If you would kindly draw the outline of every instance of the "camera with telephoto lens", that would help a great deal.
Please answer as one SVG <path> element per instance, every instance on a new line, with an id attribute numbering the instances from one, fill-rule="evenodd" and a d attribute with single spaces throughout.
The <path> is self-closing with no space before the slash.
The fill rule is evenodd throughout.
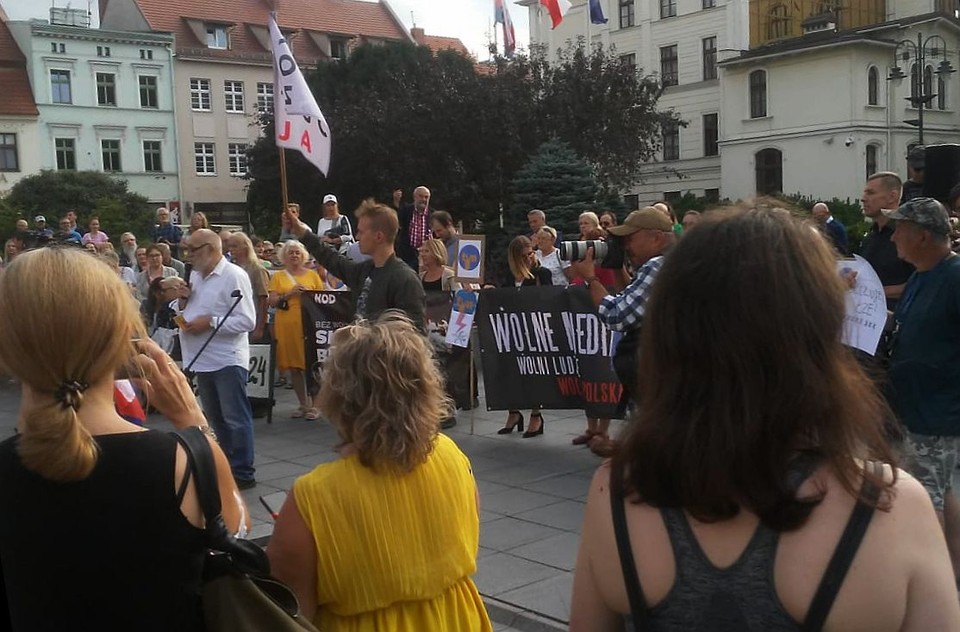
<path id="1" fill-rule="evenodd" d="M 602 268 L 613 269 L 619 269 L 623 267 L 625 260 L 625 255 L 622 238 L 609 234 L 606 240 L 566 241 L 559 244 L 560 258 L 565 261 L 579 261 L 585 259 L 588 248 L 594 248 L 594 260 L 599 263 Z"/>

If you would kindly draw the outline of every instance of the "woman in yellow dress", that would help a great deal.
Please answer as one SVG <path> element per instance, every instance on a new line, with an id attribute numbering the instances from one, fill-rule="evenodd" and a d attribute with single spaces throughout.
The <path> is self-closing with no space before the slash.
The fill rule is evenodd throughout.
<path id="1" fill-rule="evenodd" d="M 479 510 L 476 484 L 467 458 L 449 438 L 439 432 L 440 422 L 448 416 L 450 404 L 444 394 L 443 382 L 426 338 L 400 312 L 388 311 L 372 322 L 366 321 L 337 330 L 324 373 L 319 399 L 321 410 L 336 428 L 343 442 L 340 460 L 323 464 L 297 480 L 281 511 L 268 548 L 273 573 L 297 592 L 302 611 L 323 632 L 492 632 L 492 626 L 472 577 L 475 571 L 479 540 Z"/>
<path id="2" fill-rule="evenodd" d="M 317 272 L 306 267 L 308 253 L 300 242 L 291 239 L 284 244 L 282 256 L 283 269 L 273 274 L 269 284 L 268 304 L 276 309 L 274 331 L 277 347 L 277 367 L 280 372 L 289 371 L 300 406 L 291 416 L 296 418 L 305 417 L 314 421 L 319 415 L 306 392 L 304 373 L 306 366 L 304 348 L 304 333 L 301 315 L 300 297 L 303 292 L 324 289 L 322 279 Z"/>

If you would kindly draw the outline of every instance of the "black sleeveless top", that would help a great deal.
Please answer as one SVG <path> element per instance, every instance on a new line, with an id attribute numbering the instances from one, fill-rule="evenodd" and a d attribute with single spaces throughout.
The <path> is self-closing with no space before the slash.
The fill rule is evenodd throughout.
<path id="1" fill-rule="evenodd" d="M 631 605 L 631 616 L 625 617 L 627 630 L 643 630 L 699 632 L 788 632 L 820 630 L 829 612 L 873 514 L 872 506 L 879 491 L 866 479 L 860 496 L 868 501 L 857 503 L 803 622 L 797 623 L 785 609 L 776 591 L 774 579 L 774 566 L 780 533 L 760 523 L 738 560 L 726 568 L 718 568 L 708 558 L 697 540 L 684 511 L 677 508 L 660 508 L 673 551 L 676 569 L 674 583 L 666 596 L 652 609 L 646 605 L 635 567 L 625 520 L 622 474 L 611 470 L 611 500 L 617 544 Z M 787 478 L 795 491 L 818 465 L 821 459 L 810 453 L 802 453 L 791 465 Z"/>
<path id="2" fill-rule="evenodd" d="M 83 481 L 63 483 L 49 481 L 23 467 L 17 452 L 18 436 L 0 443 L 0 571 L 6 587 L 13 630 L 34 632 L 78 630 L 195 631 L 203 629 L 199 592 L 204 552 L 203 531 L 192 526 L 181 513 L 175 489 L 176 438 L 158 431 L 95 436 L 101 452 L 92 474 Z"/>

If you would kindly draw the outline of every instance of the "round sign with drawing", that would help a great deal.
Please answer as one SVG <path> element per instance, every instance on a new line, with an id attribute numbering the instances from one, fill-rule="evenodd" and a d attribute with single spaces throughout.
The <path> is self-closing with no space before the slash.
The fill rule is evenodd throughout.
<path id="1" fill-rule="evenodd" d="M 482 283 L 484 264 L 484 253 L 485 235 L 460 235 L 455 268 L 456 279 L 462 283 Z"/>

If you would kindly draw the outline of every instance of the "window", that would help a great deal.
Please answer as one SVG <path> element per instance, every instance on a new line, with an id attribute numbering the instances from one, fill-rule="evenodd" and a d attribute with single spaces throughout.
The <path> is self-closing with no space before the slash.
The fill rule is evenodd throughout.
<path id="1" fill-rule="evenodd" d="M 106 46 L 97 46 L 96 48 L 98 57 L 111 57 L 111 51 L 110 47 Z"/>
<path id="2" fill-rule="evenodd" d="M 635 22 L 634 9 L 634 0 L 619 0 L 619 12 L 620 20 L 619 24 L 620 28 L 625 28 L 634 26 Z"/>
<path id="3" fill-rule="evenodd" d="M 70 70 L 50 70 L 51 86 L 51 99 L 53 103 L 68 104 L 72 103 Z"/>
<path id="4" fill-rule="evenodd" d="M 637 66 L 637 61 L 635 53 L 620 55 L 620 61 L 622 65 L 630 69 L 631 72 L 636 72 Z"/>
<path id="5" fill-rule="evenodd" d="M 663 200 L 673 205 L 679 202 L 682 198 L 682 191 L 665 191 L 663 194 Z"/>
<path id="6" fill-rule="evenodd" d="M 155 140 L 144 140 L 143 144 L 144 170 L 147 172 L 163 172 L 162 164 L 161 141 Z"/>
<path id="7" fill-rule="evenodd" d="M 228 163 L 231 176 L 247 176 L 247 145 L 242 143 L 230 143 L 228 146 Z"/>
<path id="8" fill-rule="evenodd" d="M 213 143 L 195 143 L 195 162 L 197 175 L 216 175 L 215 156 L 214 150 L 215 148 Z"/>
<path id="9" fill-rule="evenodd" d="M 755 155 L 756 187 L 757 194 L 762 195 L 773 195 L 781 193 L 783 188 L 782 181 L 782 154 L 778 149 L 763 149 Z"/>
<path id="10" fill-rule="evenodd" d="M 676 0 L 660 0 L 660 18 L 665 18 L 672 17 L 676 16 Z"/>
<path id="11" fill-rule="evenodd" d="M 791 25 L 789 13 L 786 5 L 782 4 L 777 4 L 770 9 L 769 14 L 767 28 L 767 35 L 768 39 L 775 39 L 788 36 L 791 32 Z"/>
<path id="12" fill-rule="evenodd" d="M 66 48 L 64 43 L 60 43 L 58 46 L 59 53 L 64 54 L 66 53 Z"/>
<path id="13" fill-rule="evenodd" d="M 624 204 L 628 211 L 639 209 L 639 194 L 629 194 L 624 196 Z"/>
<path id="14" fill-rule="evenodd" d="M 717 70 L 717 38 L 715 36 L 702 39 L 702 49 L 703 81 L 717 79 L 718 75 Z"/>
<path id="15" fill-rule="evenodd" d="M 197 111 L 211 111 L 211 99 L 210 80 L 194 78 L 190 80 L 191 106 L 192 110 Z"/>
<path id="16" fill-rule="evenodd" d="M 257 110 L 261 113 L 273 113 L 274 93 L 274 88 L 273 83 L 267 83 L 259 82 L 257 85 Z"/>
<path id="17" fill-rule="evenodd" d="M 679 160 L 680 156 L 680 149 L 679 126 L 676 122 L 670 122 L 663 125 L 663 160 L 668 161 Z"/>
<path id="18" fill-rule="evenodd" d="M 17 135 L 10 133 L 0 134 L 0 171 L 7 172 L 12 172 L 19 171 L 17 140 Z"/>
<path id="19" fill-rule="evenodd" d="M 207 48 L 224 49 L 228 48 L 227 27 L 221 26 L 210 25 L 206 27 Z"/>
<path id="20" fill-rule="evenodd" d="M 702 0 L 702 8 L 705 9 L 714 8 L 716 5 L 716 0 Z"/>
<path id="21" fill-rule="evenodd" d="M 98 105 L 105 106 L 117 106 L 116 95 L 116 78 L 114 74 L 108 73 L 96 73 L 97 101 Z"/>
<path id="22" fill-rule="evenodd" d="M 911 64 L 910 77 L 910 97 L 912 106 L 916 107 L 920 96 L 921 90 L 919 67 L 916 63 Z"/>
<path id="23" fill-rule="evenodd" d="M 714 203 L 719 202 L 720 198 L 719 189 L 716 188 L 704 189 L 704 197 L 710 202 Z"/>
<path id="24" fill-rule="evenodd" d="M 703 126 L 704 148 L 704 156 L 717 156 L 719 153 L 718 144 L 719 132 L 718 113 L 704 114 L 702 118 Z"/>
<path id="25" fill-rule="evenodd" d="M 924 70 L 923 85 L 923 96 L 928 97 L 932 95 L 933 91 L 933 66 L 926 66 Z"/>
<path id="26" fill-rule="evenodd" d="M 149 49 L 140 49 L 139 54 L 140 52 L 140 58 L 146 60 L 153 60 L 153 50 Z"/>
<path id="27" fill-rule="evenodd" d="M 937 110 L 945 110 L 947 106 L 947 87 L 943 76 L 937 76 Z"/>
<path id="28" fill-rule="evenodd" d="M 76 156 L 75 139 L 71 138 L 55 138 L 55 147 L 57 170 L 76 170 Z"/>
<path id="29" fill-rule="evenodd" d="M 868 71 L 868 105 L 879 105 L 879 75 L 878 70 L 875 66 L 871 66 Z"/>
<path id="30" fill-rule="evenodd" d="M 229 112 L 244 113 L 244 85 L 242 81 L 225 80 L 224 85 L 225 111 Z"/>
<path id="31" fill-rule="evenodd" d="M 866 169 L 866 177 L 868 178 L 878 171 L 878 153 L 879 147 L 874 144 L 867 144 L 866 149 L 865 163 Z"/>
<path id="32" fill-rule="evenodd" d="M 56 53 L 57 51 L 57 43 L 53 42 L 51 44 L 51 52 Z"/>
<path id="33" fill-rule="evenodd" d="M 158 100 L 157 79 L 155 76 L 141 75 L 138 78 L 140 101 L 140 108 L 158 108 Z"/>
<path id="34" fill-rule="evenodd" d="M 673 45 L 660 48 L 661 76 L 661 82 L 664 87 L 678 85 L 678 68 L 677 45 Z"/>
<path id="35" fill-rule="evenodd" d="M 104 172 L 118 172 L 122 171 L 121 164 L 120 145 L 120 141 L 116 139 L 101 139 L 102 164 Z"/>
<path id="36" fill-rule="evenodd" d="M 331 59 L 345 59 L 347 56 L 347 44 L 346 40 L 340 39 L 330 39 L 331 53 Z"/>
<path id="37" fill-rule="evenodd" d="M 767 116 L 766 81 L 766 72 L 763 70 L 757 70 L 752 72 L 749 76 L 750 118 L 761 118 Z"/>

